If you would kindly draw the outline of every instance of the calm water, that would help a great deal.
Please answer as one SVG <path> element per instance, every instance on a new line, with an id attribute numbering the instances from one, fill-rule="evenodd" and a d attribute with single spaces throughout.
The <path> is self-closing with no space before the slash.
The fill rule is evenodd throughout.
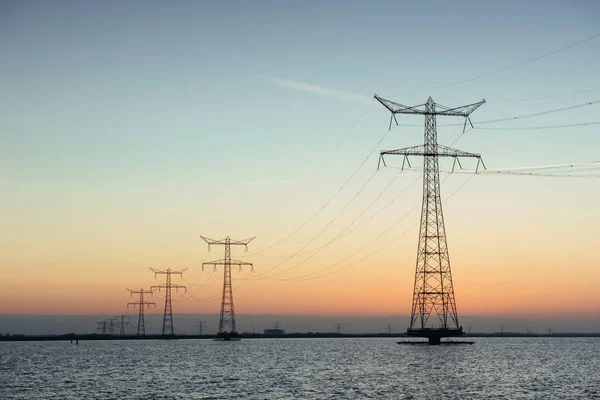
<path id="1" fill-rule="evenodd" d="M 370 399 L 600 399 L 600 338 L 516 338 L 477 339 L 473 346 L 401 346 L 387 339 L 314 339 L 244 340 L 237 342 L 217 342 L 205 340 L 80 342 L 78 346 L 65 342 L 0 343 L 0 399 Z"/>

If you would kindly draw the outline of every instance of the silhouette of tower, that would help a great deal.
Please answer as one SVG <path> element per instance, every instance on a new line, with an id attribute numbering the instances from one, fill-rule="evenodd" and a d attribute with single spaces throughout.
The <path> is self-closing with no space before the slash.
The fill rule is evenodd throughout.
<path id="1" fill-rule="evenodd" d="M 208 245 L 209 252 L 212 245 L 225 245 L 225 259 L 203 263 L 202 268 L 206 265 L 213 265 L 215 271 L 218 264 L 224 266 L 224 276 L 222 298 L 221 308 L 218 332 L 219 337 L 228 338 L 237 335 L 232 288 L 231 283 L 231 265 L 238 265 L 241 272 L 243 265 L 249 265 L 253 272 L 253 267 L 252 263 L 244 262 L 231 259 L 231 245 L 244 245 L 247 252 L 247 246 L 254 238 L 243 240 L 232 240 L 228 237 L 222 240 L 215 240 L 200 236 Z"/>
<path id="2" fill-rule="evenodd" d="M 107 320 L 109 330 L 109 334 L 112 335 L 114 334 L 115 322 L 115 318 L 111 318 Z"/>
<path id="3" fill-rule="evenodd" d="M 166 275 L 166 283 L 160 285 L 152 286 L 151 289 L 153 292 L 157 288 L 160 292 L 164 287 L 165 291 L 165 303 L 162 330 L 162 335 L 174 335 L 172 308 L 172 298 L 171 293 L 173 287 L 178 291 L 181 287 L 185 291 L 187 287 L 180 285 L 171 283 L 171 275 L 176 274 L 182 276 L 182 274 L 186 269 L 178 271 L 172 271 L 169 267 L 166 271 L 161 271 L 150 268 L 155 274 L 155 279 L 158 274 L 162 274 Z"/>
<path id="4" fill-rule="evenodd" d="M 430 344 L 439 344 L 442 337 L 458 336 L 464 334 L 458 320 L 442 207 L 439 176 L 439 157 L 454 157 L 453 171 L 456 163 L 462 168 L 459 158 L 468 157 L 477 159 L 477 172 L 480 161 L 485 169 L 480 154 L 466 152 L 437 144 L 437 134 L 436 115 L 465 117 L 464 131 L 468 122 L 472 125 L 469 115 L 483 104 L 485 100 L 469 105 L 453 108 L 446 107 L 435 103 L 430 96 L 425 104 L 410 107 L 375 96 L 376 99 L 392 113 L 390 124 L 391 129 L 392 118 L 396 121 L 396 114 L 416 114 L 425 116 L 424 144 L 390 151 L 381 151 L 379 160 L 385 164 L 384 155 L 404 155 L 403 167 L 409 156 L 423 156 L 423 196 L 419 238 L 410 326 L 407 331 L 408 336 L 426 337 Z M 435 318 L 429 320 L 432 313 L 438 316 L 438 322 Z"/>
<path id="5" fill-rule="evenodd" d="M 342 324 L 338 323 L 335 324 L 336 327 L 336 331 L 339 336 L 341 334 L 341 330 Z"/>
<path id="6" fill-rule="evenodd" d="M 100 321 L 96 322 L 101 326 L 97 327 L 97 330 L 101 331 L 102 336 L 107 334 L 107 322 L 105 319 L 104 321 Z"/>
<path id="7" fill-rule="evenodd" d="M 152 304 L 155 308 L 157 303 L 145 301 L 144 295 L 147 294 L 153 295 L 153 291 L 146 291 L 142 289 L 138 291 L 134 291 L 130 289 L 126 289 L 130 292 L 131 296 L 134 294 L 139 294 L 140 297 L 138 302 L 132 302 L 128 303 L 127 308 L 131 305 L 135 308 L 136 304 L 139 308 L 139 313 L 137 331 L 137 335 L 145 335 L 145 328 L 144 309 L 145 307 L 149 308 Z"/>
<path id="8" fill-rule="evenodd" d="M 114 317 L 117 322 L 118 327 L 119 325 L 119 332 L 120 336 L 124 336 L 125 334 L 125 327 L 127 326 L 131 326 L 131 324 L 129 321 L 130 317 L 126 315 L 121 315 Z"/>
<path id="9" fill-rule="evenodd" d="M 201 336 L 203 335 L 203 329 L 204 321 L 200 320 L 197 324 L 198 328 L 198 335 Z"/>

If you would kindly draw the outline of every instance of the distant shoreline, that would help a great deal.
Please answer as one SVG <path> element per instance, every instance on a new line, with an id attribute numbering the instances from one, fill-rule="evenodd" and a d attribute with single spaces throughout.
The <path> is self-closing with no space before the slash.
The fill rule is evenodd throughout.
<path id="1" fill-rule="evenodd" d="M 0 336 L 0 342 L 7 342 L 46 341 L 94 341 L 101 340 L 105 341 L 122 340 L 175 340 L 198 339 L 215 339 L 218 335 L 169 335 L 151 334 L 142 336 L 134 335 L 118 335 L 84 334 L 42 335 L 4 335 Z M 282 339 L 305 338 L 407 338 L 406 334 L 402 333 L 394 334 L 349 334 L 327 333 L 289 333 L 277 335 L 254 334 L 250 333 L 244 333 L 236 336 L 241 339 Z M 461 337 L 476 338 L 516 338 L 579 337 L 600 337 L 600 333 L 575 333 L 529 334 L 521 333 L 506 332 L 502 333 L 478 333 L 466 334 Z"/>

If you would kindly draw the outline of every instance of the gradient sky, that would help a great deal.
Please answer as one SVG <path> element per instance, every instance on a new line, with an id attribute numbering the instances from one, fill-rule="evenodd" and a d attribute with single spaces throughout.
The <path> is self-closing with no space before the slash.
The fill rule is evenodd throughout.
<path id="1" fill-rule="evenodd" d="M 369 154 L 386 131 L 390 114 L 372 99 L 373 92 L 407 104 L 421 104 L 430 96 L 443 105 L 456 106 L 485 99 L 489 102 L 473 113 L 473 122 L 535 113 L 600 99 L 600 37 L 520 67 L 451 87 L 396 97 L 491 72 L 552 51 L 600 33 L 600 5 L 595 1 L 548 1 L 544 7 L 526 2 L 325 2 L 164 2 L 4 1 L 0 3 L 0 177 L 3 187 L 0 199 L 0 313 L 73 314 L 122 312 L 129 298 L 125 287 L 137 289 L 160 283 L 148 268 L 189 268 L 177 282 L 188 286 L 188 293 L 176 295 L 175 312 L 208 313 L 218 312 L 222 272 L 201 272 L 201 262 L 222 258 L 222 248 L 209 252 L 198 236 L 243 238 L 256 236 L 247 255 L 235 248 L 234 257 L 255 263 L 255 273 L 234 271 L 236 312 L 247 313 L 366 315 L 409 314 L 417 240 L 421 184 L 414 172 L 403 172 L 359 222 L 409 187 L 392 205 L 368 223 L 291 270 L 287 269 L 308 257 L 295 257 L 267 275 L 286 270 L 274 280 L 260 275 L 300 249 L 319 248 L 345 229 L 399 172 L 382 168 L 349 207 L 339 214 L 378 167 L 373 155 L 344 189 L 325 209 L 289 239 L 259 255 L 253 255 L 285 237 L 323 206 Z M 509 176 L 477 176 L 464 185 L 469 175 L 451 175 L 443 185 L 444 208 L 459 314 L 489 316 L 599 314 L 600 244 L 600 180 Z M 600 125 L 546 130 L 473 130 L 453 146 L 482 154 L 489 169 L 600 160 Z M 497 127 L 526 127 L 599 121 L 600 104 L 559 113 L 493 125 Z M 417 125 L 393 129 L 377 149 L 391 149 L 422 143 L 423 117 L 402 116 L 401 123 Z M 463 121 L 439 119 L 439 141 L 448 145 L 463 127 L 442 125 Z M 370 246 L 365 246 L 407 212 L 406 218 Z M 340 270 L 395 239 L 400 238 L 364 261 Z M 316 275 L 309 275 L 343 259 L 362 248 L 356 255 Z M 581 92 L 588 93 L 535 100 L 511 101 Z M 333 223 L 316 239 L 310 242 L 332 219 Z M 298 280 L 305 274 L 319 279 Z"/>

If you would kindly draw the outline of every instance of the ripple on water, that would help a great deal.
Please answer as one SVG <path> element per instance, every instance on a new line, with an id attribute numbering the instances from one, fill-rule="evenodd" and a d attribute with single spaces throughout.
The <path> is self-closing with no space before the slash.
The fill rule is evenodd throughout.
<path id="1" fill-rule="evenodd" d="M 227 343 L 204 340 L 80 342 L 79 347 L 66 342 L 0 343 L 0 399 L 312 399 L 587 399 L 600 398 L 600 338 L 495 338 L 477 339 L 474 346 L 398 346 L 393 339 L 375 339 L 261 339 Z"/>

